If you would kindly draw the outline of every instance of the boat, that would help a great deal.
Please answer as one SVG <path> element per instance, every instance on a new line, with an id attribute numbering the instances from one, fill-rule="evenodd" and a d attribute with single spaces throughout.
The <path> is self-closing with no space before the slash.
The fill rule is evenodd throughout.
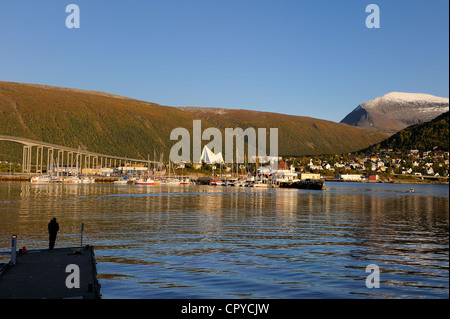
<path id="1" fill-rule="evenodd" d="M 247 187 L 252 187 L 250 186 L 254 183 L 255 179 L 254 176 L 250 176 L 244 181 L 244 185 L 242 186 Z"/>
<path id="2" fill-rule="evenodd" d="M 129 181 L 125 178 L 119 178 L 118 180 L 114 181 L 114 184 L 121 185 L 126 185 L 128 182 Z"/>
<path id="3" fill-rule="evenodd" d="M 228 184 L 227 180 L 221 180 L 216 182 L 216 186 L 227 186 Z"/>
<path id="4" fill-rule="evenodd" d="M 95 179 L 92 177 L 87 177 L 85 176 L 80 178 L 81 182 L 81 183 L 86 184 L 90 184 L 95 183 Z"/>
<path id="5" fill-rule="evenodd" d="M 281 182 L 279 185 L 280 188 L 293 188 L 302 189 L 321 190 L 325 190 L 325 181 L 323 180 L 297 180 L 299 181 L 291 182 Z"/>
<path id="6" fill-rule="evenodd" d="M 50 183 L 51 179 L 50 176 L 36 176 L 31 178 L 30 182 L 34 184 L 46 184 Z"/>
<path id="7" fill-rule="evenodd" d="M 155 181 L 153 179 L 149 178 L 145 179 L 141 178 L 134 181 L 136 182 L 133 182 L 137 185 L 154 185 L 155 183 Z"/>
<path id="8" fill-rule="evenodd" d="M 168 178 L 170 179 L 166 179 L 161 182 L 165 185 L 180 185 L 181 181 L 175 178 Z"/>
<path id="9" fill-rule="evenodd" d="M 190 184 L 190 179 L 188 178 L 184 179 L 183 178 L 180 182 L 181 186 L 182 185 Z"/>
<path id="10" fill-rule="evenodd" d="M 149 178 L 145 179 L 141 178 L 139 179 L 137 179 L 133 182 L 137 185 L 154 185 L 155 181 L 153 179 Z"/>
<path id="11" fill-rule="evenodd" d="M 82 183 L 82 181 L 79 177 L 75 176 L 69 176 L 65 178 L 62 181 L 63 183 L 74 184 Z"/>
<path id="12" fill-rule="evenodd" d="M 50 176 L 50 182 L 53 183 L 61 183 L 62 181 L 61 177 L 55 176 Z"/>
<path id="13" fill-rule="evenodd" d="M 239 180 L 235 180 L 233 184 L 233 186 L 238 187 L 244 187 L 246 183 L 246 181 L 241 179 L 237 179 Z"/>
<path id="14" fill-rule="evenodd" d="M 269 185 L 262 182 L 263 181 L 257 180 L 259 181 L 255 181 L 252 185 L 251 183 L 250 187 L 259 188 L 267 188 L 268 186 Z"/>

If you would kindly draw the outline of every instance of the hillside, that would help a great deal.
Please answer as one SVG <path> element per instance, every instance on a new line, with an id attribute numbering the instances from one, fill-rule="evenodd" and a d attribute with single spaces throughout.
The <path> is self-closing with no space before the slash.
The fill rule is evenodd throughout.
<path id="1" fill-rule="evenodd" d="M 337 154 L 349 152 L 358 150 L 359 145 L 370 144 L 369 141 L 382 140 L 387 137 L 387 135 L 372 131 L 334 122 L 307 117 L 287 115 L 283 114 L 234 109 L 193 107 L 178 108 L 194 115 L 195 117 L 213 124 L 218 128 L 235 127 L 247 128 L 245 127 L 262 128 L 278 128 L 279 148 L 279 154 L 286 155 L 306 155 Z"/>
<path id="2" fill-rule="evenodd" d="M 436 148 L 440 150 L 447 151 L 449 150 L 449 112 L 446 112 L 429 122 L 416 124 L 400 131 L 387 139 L 368 148 L 360 152 L 382 149 L 392 149 L 396 151 L 407 151 L 412 150 L 427 151 Z"/>
<path id="3" fill-rule="evenodd" d="M 376 130 L 391 135 L 411 125 L 419 123 L 427 122 L 445 112 L 449 111 L 449 99 L 426 94 L 410 93 L 392 92 L 383 96 L 361 104 L 344 118 L 341 122 L 354 126 Z"/>
<path id="4" fill-rule="evenodd" d="M 170 133 L 174 128 L 183 127 L 192 132 L 192 120 L 202 119 L 202 129 L 213 126 L 220 128 L 230 127 L 279 128 L 279 155 L 296 155 L 351 152 L 383 140 L 386 135 L 333 122 L 310 118 L 270 113 L 240 110 L 225 110 L 222 114 L 210 113 L 207 108 L 203 114 L 199 109 L 170 107 L 100 92 L 77 90 L 40 85 L 5 82 L 0 82 L 0 135 L 8 135 L 33 139 L 66 146 L 112 155 L 146 159 L 156 152 L 157 156 L 163 151 L 166 161 L 170 150 L 175 141 L 170 141 Z M 16 143 L 0 142 L 0 159 L 20 160 L 22 147 Z"/>
<path id="5" fill-rule="evenodd" d="M 167 160 L 170 148 L 169 141 L 170 131 L 175 127 L 192 127 L 193 116 L 174 108 L 160 105 L 102 93 L 34 85 L 0 82 L 0 135 L 8 135 L 33 139 L 70 147 L 85 149 L 105 154 L 146 159 L 149 154 L 153 158 L 154 150 L 158 156 L 163 151 Z M 10 148 L 18 149 L 15 143 L 0 142 Z M 5 146 L 0 148 L 0 156 L 5 157 Z"/>

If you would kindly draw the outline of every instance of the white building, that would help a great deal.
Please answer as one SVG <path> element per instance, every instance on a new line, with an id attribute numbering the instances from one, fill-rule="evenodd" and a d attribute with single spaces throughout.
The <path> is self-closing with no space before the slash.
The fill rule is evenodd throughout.
<path id="1" fill-rule="evenodd" d="M 136 172 L 141 171 L 139 172 L 147 171 L 148 169 L 147 167 L 139 166 L 121 166 L 123 167 L 118 167 L 118 171 L 121 171 L 122 173 L 131 172 Z"/>
<path id="2" fill-rule="evenodd" d="M 357 174 L 344 174 L 346 175 L 340 174 L 342 175 L 338 175 L 338 179 L 339 178 L 346 181 L 358 181 L 362 180 L 362 176 Z"/>
<path id="3" fill-rule="evenodd" d="M 294 166 L 287 166 L 287 164 L 282 161 L 278 162 L 278 166 L 277 170 L 273 174 L 274 179 L 279 182 L 283 182 L 292 181 L 298 180 L 298 175 L 295 171 L 295 170 Z"/>
<path id="4" fill-rule="evenodd" d="M 320 174 L 312 173 L 300 173 L 299 175 L 299 179 L 303 181 L 306 180 L 319 180 L 321 179 L 321 175 Z"/>
<path id="5" fill-rule="evenodd" d="M 310 161 L 309 166 L 310 170 L 323 170 L 323 167 L 321 165 L 317 165 L 313 164 L 313 162 L 311 158 Z"/>
<path id="6" fill-rule="evenodd" d="M 206 145 L 203 149 L 201 156 L 201 162 L 208 164 L 224 163 L 223 157 L 221 152 L 217 153 L 219 154 L 214 154 Z"/>

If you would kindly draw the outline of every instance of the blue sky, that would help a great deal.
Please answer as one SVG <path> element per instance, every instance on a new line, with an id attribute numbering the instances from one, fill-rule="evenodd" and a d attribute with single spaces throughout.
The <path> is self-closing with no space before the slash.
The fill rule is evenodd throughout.
<path id="1" fill-rule="evenodd" d="M 393 91 L 435 94 L 444 97 L 449 97 L 449 2 L 445 0 L 418 1 L 410 0 L 344 0 L 277 0 L 166 0 L 162 1 L 142 0 L 119 1 L 81 0 L 44 0 L 40 1 L 2 0 L 0 4 L 0 81 L 34 83 L 101 91 L 171 106 L 204 106 L 248 109 L 314 117 L 338 122 L 359 104 Z M 369 30 L 365 24 L 366 16 L 365 7 L 371 3 L 379 5 L 381 28 Z M 66 29 L 66 6 L 73 3 L 80 7 L 80 29 Z"/>

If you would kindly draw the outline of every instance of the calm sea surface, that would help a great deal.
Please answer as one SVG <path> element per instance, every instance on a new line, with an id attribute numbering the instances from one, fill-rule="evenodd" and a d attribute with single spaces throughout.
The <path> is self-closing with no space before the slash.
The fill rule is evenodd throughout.
<path id="1" fill-rule="evenodd" d="M 11 234 L 19 235 L 19 247 L 44 248 L 48 246 L 47 224 L 52 217 L 57 217 L 60 224 L 56 247 L 79 245 L 81 222 L 85 225 L 83 243 L 95 246 L 98 273 L 103 298 L 185 298 L 401 298 L 449 298 L 449 186 L 426 185 L 340 183 L 329 182 L 326 191 L 279 189 L 262 189 L 202 186 L 123 186 L 108 184 L 76 185 L 33 185 L 26 183 L 0 183 L 0 251 L 9 251 Z M 380 272 L 380 288 L 367 289 L 366 284 L 366 267 L 370 264 L 378 265 Z M 409 192 L 410 187 L 416 188 L 414 193 Z"/>

